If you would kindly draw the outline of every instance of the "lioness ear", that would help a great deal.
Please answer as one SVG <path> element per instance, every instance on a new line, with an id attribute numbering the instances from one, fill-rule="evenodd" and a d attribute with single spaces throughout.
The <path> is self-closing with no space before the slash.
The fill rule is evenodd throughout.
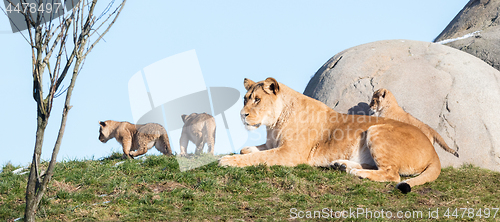
<path id="1" fill-rule="evenodd" d="M 106 125 L 106 123 L 101 121 L 98 123 L 103 127 L 107 126 Z"/>
<path id="2" fill-rule="evenodd" d="M 264 82 L 264 87 L 263 87 L 266 92 L 275 94 L 276 95 L 279 90 L 279 84 L 274 78 L 270 77 L 268 77 Z"/>
<path id="3" fill-rule="evenodd" d="M 255 83 L 255 82 L 249 79 L 245 78 L 244 81 L 244 86 L 246 90 L 249 90 Z"/>
<path id="4" fill-rule="evenodd" d="M 183 121 L 184 122 L 185 122 L 185 118 L 188 116 L 184 114 L 182 115 L 181 116 L 181 117 Z"/>
<path id="5" fill-rule="evenodd" d="M 384 98 L 385 98 L 386 92 L 388 90 L 383 89 L 382 92 L 382 93 L 381 97 Z"/>

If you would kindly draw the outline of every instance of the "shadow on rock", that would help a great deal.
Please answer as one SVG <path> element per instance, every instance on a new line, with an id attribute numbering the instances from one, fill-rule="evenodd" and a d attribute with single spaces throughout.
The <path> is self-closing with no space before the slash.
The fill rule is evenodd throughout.
<path id="1" fill-rule="evenodd" d="M 373 114 L 373 113 L 370 108 L 370 107 L 367 103 L 363 102 L 359 102 L 356 106 L 351 107 L 348 111 L 348 114 L 353 115 L 366 115 L 368 116 Z"/>

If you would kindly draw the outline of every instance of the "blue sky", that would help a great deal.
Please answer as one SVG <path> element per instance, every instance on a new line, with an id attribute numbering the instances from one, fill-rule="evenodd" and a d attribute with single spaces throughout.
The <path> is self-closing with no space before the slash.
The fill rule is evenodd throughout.
<path id="1" fill-rule="evenodd" d="M 109 155 L 113 151 L 121 151 L 121 146 L 114 140 L 104 144 L 98 141 L 98 121 L 110 119 L 133 122 L 128 93 L 128 83 L 133 75 L 148 66 L 165 58 L 194 49 L 207 87 L 232 87 L 244 94 L 243 79 L 262 80 L 270 76 L 302 93 L 310 78 L 330 57 L 350 47 L 374 41 L 392 39 L 407 39 L 431 42 L 466 4 L 468 0 L 374 1 L 214 1 L 128 1 L 122 14 L 111 30 L 89 55 L 83 69 L 78 78 L 72 99 L 66 130 L 58 160 L 65 160 L 98 158 Z M 2 13 L 0 17 L 0 93 L 2 100 L 0 112 L 3 122 L 0 132 L 0 166 L 10 162 L 15 165 L 27 165 L 32 159 L 36 127 L 36 104 L 32 97 L 31 58 L 30 48 L 20 34 L 12 34 L 6 16 Z M 65 98 L 61 96 L 57 98 L 46 134 L 42 159 L 49 160 L 60 121 L 60 111 Z M 258 145 L 264 141 L 253 134 L 247 141 L 247 145 Z M 190 87 L 190 82 L 184 82 L 185 87 Z"/>

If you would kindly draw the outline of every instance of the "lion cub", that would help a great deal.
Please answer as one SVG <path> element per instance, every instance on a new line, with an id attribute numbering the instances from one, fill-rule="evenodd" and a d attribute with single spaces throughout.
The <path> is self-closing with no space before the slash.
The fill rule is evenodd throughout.
<path id="1" fill-rule="evenodd" d="M 374 112 L 376 116 L 388 118 L 416 126 L 418 128 L 427 136 L 431 143 L 437 143 L 446 151 L 458 157 L 459 157 L 458 152 L 452 149 L 447 145 L 442 137 L 432 128 L 411 115 L 403 110 L 398 104 L 393 94 L 387 89 L 382 88 L 374 92 L 372 99 L 370 103 L 370 109 Z"/>
<path id="2" fill-rule="evenodd" d="M 154 146 L 158 150 L 165 155 L 171 155 L 172 153 L 167 133 L 163 126 L 155 123 L 139 124 L 132 124 L 128 122 L 119 122 L 111 120 L 103 121 L 99 121 L 100 127 L 100 131 L 99 140 L 104 143 L 113 138 L 114 138 L 123 146 L 123 158 L 133 158 L 145 153 Z"/>
<path id="3" fill-rule="evenodd" d="M 214 155 L 214 146 L 215 140 L 216 126 L 214 117 L 208 114 L 204 113 L 193 113 L 189 115 L 182 115 L 181 117 L 184 123 L 180 140 L 180 155 L 184 157 L 187 153 L 187 148 L 189 141 L 193 142 L 196 146 L 195 154 L 197 155 L 202 153 L 205 142 L 208 146 L 208 152 Z"/>

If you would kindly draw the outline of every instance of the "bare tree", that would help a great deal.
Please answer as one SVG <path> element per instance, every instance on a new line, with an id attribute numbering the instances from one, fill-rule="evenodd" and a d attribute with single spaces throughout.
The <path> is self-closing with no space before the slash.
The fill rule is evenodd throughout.
<path id="1" fill-rule="evenodd" d="M 42 0 L 27 2 L 27 0 L 6 0 L 9 4 L 5 9 L 12 14 L 12 8 L 17 13 L 21 13 L 25 20 L 27 28 L 27 35 L 22 34 L 31 47 L 32 55 L 33 97 L 37 104 L 37 127 L 35 145 L 26 192 L 26 204 L 24 221 L 34 221 L 36 217 L 36 212 L 53 174 L 56 161 L 65 129 L 68 112 L 71 108 L 70 101 L 77 77 L 82 68 L 87 56 L 113 25 L 124 7 L 126 0 L 122 0 L 117 3 L 113 0 L 106 5 L 99 5 L 103 12 L 95 13 L 98 0 L 66 0 L 64 4 L 73 4 L 65 15 L 64 10 L 58 15 L 55 8 L 58 1 L 61 7 L 60 1 L 50 0 Z M 48 167 L 44 173 L 40 170 L 40 160 L 45 131 L 52 109 L 54 98 L 67 92 L 62 114 L 61 124 Z M 49 77 L 48 91 L 44 93 L 43 80 L 44 75 Z M 65 89 L 63 83 L 69 72 L 71 76 L 69 86 Z M 39 10 L 49 9 L 49 5 L 51 10 L 48 16 Z"/>

